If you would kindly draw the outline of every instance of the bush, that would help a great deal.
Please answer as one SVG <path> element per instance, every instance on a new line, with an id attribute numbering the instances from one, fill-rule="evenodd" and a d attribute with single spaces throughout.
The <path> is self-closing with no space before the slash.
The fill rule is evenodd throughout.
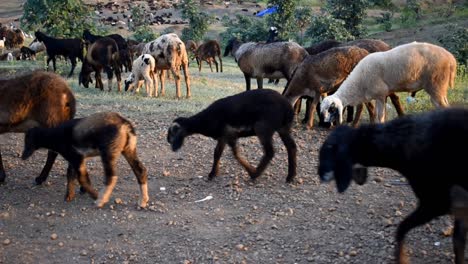
<path id="1" fill-rule="evenodd" d="M 389 12 L 382 12 L 381 15 L 381 17 L 377 17 L 376 20 L 377 23 L 381 24 L 381 28 L 386 31 L 391 31 L 392 25 L 391 20 L 393 16 L 393 13 Z"/>
<path id="2" fill-rule="evenodd" d="M 355 0 L 351 1 L 347 0 L 327 0 L 325 7 L 325 10 L 329 12 L 333 18 L 342 20 L 346 23 L 344 25 L 347 30 L 351 34 L 356 37 L 362 37 L 366 35 L 366 30 L 363 26 L 362 23 L 366 15 L 366 9 L 369 5 L 369 2 L 366 0 Z"/>
<path id="3" fill-rule="evenodd" d="M 331 15 L 325 14 L 327 15 L 314 16 L 309 27 L 306 32 L 306 36 L 314 43 L 329 39 L 333 39 L 339 41 L 346 41 L 353 40 L 354 36 L 345 28 L 345 23 L 343 20 L 335 19 Z"/>
<path id="4" fill-rule="evenodd" d="M 157 38 L 159 36 L 148 26 L 144 25 L 136 28 L 132 37 L 134 39 L 137 41 L 142 42 L 149 42 Z"/>
<path id="5" fill-rule="evenodd" d="M 212 18 L 207 13 L 201 12 L 197 4 L 192 0 L 184 0 L 182 7 L 182 18 L 187 19 L 190 21 L 188 28 L 184 28 L 182 32 L 182 38 L 184 41 L 191 40 L 198 41 L 202 40 L 204 36 L 208 29 L 208 27 L 211 22 Z"/>
<path id="6" fill-rule="evenodd" d="M 224 46 L 231 38 L 236 38 L 243 42 L 254 41 L 256 42 L 261 41 L 265 41 L 268 37 L 268 27 L 264 19 L 257 19 L 249 17 L 242 15 L 236 15 L 235 19 L 230 20 L 226 17 L 223 17 L 223 24 L 227 27 L 226 31 L 220 34 L 222 42 Z"/>
<path id="7" fill-rule="evenodd" d="M 22 28 L 29 31 L 33 31 L 40 30 L 52 36 L 67 38 L 81 38 L 84 29 L 88 29 L 92 31 L 96 31 L 96 23 L 93 17 L 94 13 L 86 6 L 82 0 L 70 0 L 66 1 L 58 0 L 50 0 L 46 1 L 34 0 L 28 0 L 25 2 L 23 14 L 20 20 Z"/>
<path id="8" fill-rule="evenodd" d="M 456 58 L 459 63 L 463 65 L 468 66 L 468 28 L 460 26 L 456 24 L 452 24 L 447 26 L 446 26 L 448 34 L 446 34 L 443 38 L 439 39 L 443 46 L 453 54 Z"/>
<path id="9" fill-rule="evenodd" d="M 296 0 L 268 0 L 269 5 L 277 7 L 277 12 L 269 15 L 266 17 L 268 26 L 274 26 L 278 28 L 278 39 L 287 39 L 293 37 L 295 34 L 294 13 L 295 12 Z"/>

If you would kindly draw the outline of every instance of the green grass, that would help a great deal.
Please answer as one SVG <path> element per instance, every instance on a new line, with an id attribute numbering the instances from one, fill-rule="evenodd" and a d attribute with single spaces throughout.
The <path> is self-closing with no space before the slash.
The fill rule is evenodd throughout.
<path id="1" fill-rule="evenodd" d="M 87 89 L 78 85 L 77 77 L 81 67 L 80 63 L 76 68 L 74 76 L 68 80 L 78 100 L 78 107 L 77 117 L 100 111 L 119 111 L 130 118 L 134 115 L 147 114 L 148 118 L 157 119 L 157 115 L 180 115 L 184 116 L 192 114 L 201 110 L 216 100 L 221 98 L 239 93 L 245 90 L 245 80 L 236 63 L 230 58 L 223 58 L 224 73 L 211 72 L 205 63 L 200 74 L 193 61 L 189 70 L 191 83 L 192 98 L 185 100 L 185 83 L 182 77 L 181 85 L 182 99 L 176 99 L 175 92 L 175 85 L 173 79 L 166 81 L 166 93 L 164 97 L 151 98 L 145 97 L 143 87 L 139 95 L 124 92 L 120 93 L 116 92 L 115 79 L 113 91 L 109 92 L 96 89 L 92 87 Z M 468 105 L 468 73 L 465 67 L 459 67 L 459 72 L 456 79 L 455 88 L 448 90 L 448 98 L 451 105 Z M 21 61 L 17 62 L 0 62 L 0 76 L 14 75 L 39 68 L 44 68 L 46 64 L 41 61 L 32 62 Z M 408 103 L 406 99 L 409 93 L 399 93 L 400 99 L 407 113 L 414 113 L 434 109 L 426 92 L 420 91 L 416 97 L 417 102 Z M 59 61 L 57 71 L 63 76 L 67 76 L 71 66 Z M 270 88 L 282 92 L 286 80 L 282 80 L 278 86 L 268 84 L 265 78 L 264 83 L 265 88 Z M 388 119 L 397 117 L 393 106 L 389 106 Z M 252 87 L 256 90 L 256 82 L 252 79 Z M 103 76 L 104 85 L 107 89 L 105 74 Z M 367 114 L 363 114 L 363 121 L 368 119 Z M 123 78 L 127 77 L 128 73 L 124 73 Z"/>

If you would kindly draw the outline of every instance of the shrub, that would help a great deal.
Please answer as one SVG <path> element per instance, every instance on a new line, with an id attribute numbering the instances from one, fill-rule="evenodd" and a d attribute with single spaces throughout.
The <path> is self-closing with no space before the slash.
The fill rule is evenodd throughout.
<path id="1" fill-rule="evenodd" d="M 227 27 L 226 31 L 220 34 L 223 46 L 227 43 L 230 38 L 236 38 L 243 42 L 254 41 L 256 42 L 261 41 L 265 41 L 268 37 L 268 27 L 264 19 L 257 19 L 238 14 L 235 19 L 228 19 L 227 17 L 223 17 L 223 24 Z"/>
<path id="2" fill-rule="evenodd" d="M 446 26 L 448 33 L 441 38 L 439 40 L 445 48 L 451 52 L 456 58 L 459 63 L 463 65 L 468 66 L 468 28 L 460 26 L 456 24 L 451 24 Z"/>
<path id="3" fill-rule="evenodd" d="M 144 25 L 136 28 L 132 36 L 136 41 L 143 42 L 148 42 L 153 40 L 157 38 L 158 36 L 152 29 L 151 27 Z"/>
<path id="4" fill-rule="evenodd" d="M 278 28 L 278 37 L 281 39 L 287 39 L 294 36 L 295 31 L 294 16 L 295 8 L 296 4 L 296 0 L 269 0 L 268 3 L 272 6 L 277 6 L 277 12 L 267 16 L 267 20 L 268 26 L 274 26 Z"/>
<path id="5" fill-rule="evenodd" d="M 386 31 L 391 31 L 392 25 L 391 20 L 393 16 L 393 13 L 389 12 L 382 12 L 381 15 L 381 17 L 377 17 L 376 20 L 377 23 L 381 24 L 381 28 Z"/>
<path id="6" fill-rule="evenodd" d="M 366 30 L 363 26 L 362 23 L 366 15 L 366 9 L 369 5 L 369 2 L 366 0 L 355 0 L 351 1 L 347 0 L 327 0 L 325 7 L 325 10 L 329 12 L 333 18 L 338 19 L 345 21 L 344 25 L 348 32 L 350 32 L 353 36 L 358 37 L 362 37 L 366 35 Z"/>
<path id="7" fill-rule="evenodd" d="M 182 18 L 187 19 L 190 21 L 188 28 L 184 28 L 182 32 L 182 38 L 184 41 L 191 40 L 198 41 L 202 40 L 204 36 L 208 29 L 209 24 L 210 24 L 212 19 L 207 13 L 201 12 L 197 4 L 192 0 L 184 0 L 182 7 Z"/>
<path id="8" fill-rule="evenodd" d="M 313 16 L 310 27 L 306 30 L 306 36 L 311 39 L 312 43 L 314 43 L 329 39 L 333 39 L 339 41 L 346 41 L 353 40 L 354 36 L 345 28 L 345 21 L 337 19 L 328 14 L 324 14 L 326 15 Z"/>

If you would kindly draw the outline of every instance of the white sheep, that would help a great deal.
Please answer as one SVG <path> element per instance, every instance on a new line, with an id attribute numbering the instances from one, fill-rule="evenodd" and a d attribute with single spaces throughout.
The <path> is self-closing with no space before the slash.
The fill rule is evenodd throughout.
<path id="1" fill-rule="evenodd" d="M 336 119 L 341 125 L 344 106 L 351 105 L 355 106 L 376 99 L 376 122 L 385 122 L 385 98 L 390 94 L 396 92 L 414 92 L 423 89 L 430 95 L 432 103 L 438 108 L 449 106 L 447 98 L 447 91 L 449 87 L 453 87 L 456 73 L 456 59 L 452 54 L 443 48 L 432 44 L 414 42 L 396 47 L 388 51 L 372 53 L 359 62 L 348 77 L 334 94 L 325 98 L 321 106 L 321 112 L 326 122 L 332 122 Z"/>
<path id="2" fill-rule="evenodd" d="M 2 55 L 5 48 L 5 42 L 6 40 L 4 36 L 2 40 L 0 40 L 0 50 L 2 51 Z"/>
<path id="3" fill-rule="evenodd" d="M 149 54 L 143 54 L 135 59 L 132 66 L 132 72 L 125 81 L 125 86 L 124 90 L 133 89 L 138 93 L 144 79 L 145 84 L 146 92 L 148 97 L 158 96 L 158 92 L 157 81 L 154 75 L 156 70 L 154 57 Z"/>
<path id="4" fill-rule="evenodd" d="M 11 52 L 7 54 L 7 61 L 13 61 L 14 59 L 14 57 L 12 53 Z"/>

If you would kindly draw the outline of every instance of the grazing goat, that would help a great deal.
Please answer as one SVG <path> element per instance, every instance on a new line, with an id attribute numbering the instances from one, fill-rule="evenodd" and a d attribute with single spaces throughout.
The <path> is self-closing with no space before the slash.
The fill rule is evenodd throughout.
<path id="1" fill-rule="evenodd" d="M 246 84 L 246 90 L 251 90 L 251 78 L 257 78 L 257 85 L 259 89 L 263 89 L 263 79 L 265 78 L 276 79 L 285 78 L 289 81 L 295 69 L 308 54 L 306 50 L 298 44 L 294 42 L 255 43 L 253 42 L 245 43 L 239 46 L 239 42 L 236 40 L 230 40 L 225 50 L 225 57 L 230 51 L 234 53 L 234 57 L 245 78 Z"/>
<path id="2" fill-rule="evenodd" d="M 105 37 L 110 38 L 112 38 L 117 44 L 119 52 L 120 59 L 119 63 L 121 70 L 122 72 L 124 66 L 126 71 L 127 72 L 132 70 L 132 61 L 130 51 L 129 51 L 127 42 L 121 35 L 117 34 L 112 34 L 104 36 L 94 35 L 87 29 L 86 28 L 83 32 L 83 38 L 87 44 L 88 46 L 98 40 Z"/>
<path id="3" fill-rule="evenodd" d="M 143 54 L 150 54 L 156 59 L 156 69 L 162 71 L 162 76 L 164 75 L 164 70 L 171 70 L 176 83 L 176 95 L 178 99 L 181 97 L 180 84 L 180 70 L 182 66 L 184 74 L 187 92 L 186 94 L 186 98 L 190 98 L 191 96 L 189 75 L 188 68 L 188 56 L 186 50 L 185 45 L 176 34 L 170 33 L 161 36 L 154 40 L 146 44 L 143 50 Z M 165 92 L 164 76 L 161 80 L 161 95 L 164 96 Z"/>
<path id="4" fill-rule="evenodd" d="M 101 79 L 101 72 L 104 68 L 108 78 L 108 90 L 112 91 L 112 81 L 113 75 L 115 72 L 118 86 L 118 91 L 121 92 L 121 77 L 118 47 L 115 41 L 111 38 L 101 38 L 91 44 L 82 65 L 82 68 L 79 77 L 79 84 L 83 84 L 84 88 L 88 88 L 90 82 L 92 82 L 91 76 L 91 72 L 95 71 L 96 88 L 105 89 Z"/>
<path id="5" fill-rule="evenodd" d="M 182 147 L 185 137 L 198 133 L 217 140 L 217 145 L 215 149 L 213 167 L 207 179 L 211 180 L 218 174 L 219 166 L 219 161 L 226 144 L 231 147 L 234 157 L 248 172 L 253 181 L 264 171 L 274 155 L 274 150 L 272 137 L 277 131 L 288 151 L 288 175 L 286 181 L 291 183 L 296 173 L 296 145 L 290 134 L 294 113 L 291 104 L 280 94 L 273 90 L 268 89 L 247 91 L 218 100 L 199 113 L 188 118 L 180 117 L 175 120 L 168 130 L 167 140 L 171 145 L 174 152 Z M 238 154 L 237 138 L 257 136 L 264 149 L 264 155 L 256 169 Z"/>
<path id="6" fill-rule="evenodd" d="M 56 71 L 56 55 L 62 55 L 70 60 L 72 66 L 68 77 L 71 77 L 76 66 L 76 58 L 80 59 L 83 63 L 83 50 L 84 46 L 82 40 L 77 38 L 73 39 L 59 39 L 50 37 L 39 31 L 35 32 L 35 36 L 38 41 L 43 42 L 46 48 L 47 53 L 48 57 L 47 62 L 47 69 L 49 68 L 49 64 L 52 59 L 53 64 L 54 72 Z"/>
<path id="7" fill-rule="evenodd" d="M 146 93 L 148 97 L 158 96 L 158 92 L 157 87 L 158 89 L 157 81 L 154 75 L 156 70 L 155 65 L 155 59 L 149 54 L 143 54 L 136 59 L 133 63 L 133 68 L 132 72 L 124 82 L 125 85 L 124 90 L 126 91 L 133 88 L 138 93 L 143 81 L 145 82 Z"/>
<path id="8" fill-rule="evenodd" d="M 0 118 L 0 134 L 11 132 L 18 133 L 24 133 L 30 128 L 38 126 L 45 127 L 52 127 L 57 125 L 74 117 L 76 110 L 76 101 L 71 89 L 65 80 L 56 74 L 39 71 L 35 71 L 26 75 L 17 77 L 13 79 L 3 80 L 0 81 Z M 46 180 L 58 153 L 49 150 L 46 163 L 40 175 L 35 180 L 38 185 Z M 6 177 L 0 152 L 0 182 L 4 182 Z"/>
<path id="9" fill-rule="evenodd" d="M 50 128 L 44 128 L 38 127 L 28 130 L 25 137 L 25 142 L 22 159 L 27 159 L 37 150 L 41 148 L 45 148 L 60 154 L 68 161 L 71 167 L 67 176 L 67 189 L 66 200 L 71 201 L 74 197 L 74 184 L 77 172 L 78 180 L 83 189 L 90 194 L 93 199 L 97 199 L 96 204 L 99 207 L 103 207 L 108 201 L 117 181 L 116 165 L 121 153 L 128 162 L 134 173 L 140 186 L 141 196 L 139 203 L 140 207 L 146 207 L 149 198 L 147 188 L 147 171 L 138 158 L 137 153 L 137 137 L 134 127 L 129 120 L 114 112 L 103 112 L 94 114 L 88 117 L 70 120 L 56 127 Z M 86 167 L 86 158 L 100 156 L 103 164 L 105 176 L 105 188 L 98 194 L 92 187 Z"/>
<path id="10" fill-rule="evenodd" d="M 423 89 L 430 95 L 432 103 L 437 107 L 445 107 L 449 105 L 447 98 L 447 91 L 449 87 L 453 87 L 456 73 L 456 60 L 452 54 L 443 48 L 432 44 L 414 42 L 396 47 L 388 51 L 369 54 L 362 60 L 358 64 L 336 92 L 322 100 L 321 111 L 326 122 L 332 122 L 336 119 L 341 125 L 343 108 L 348 105 L 356 105 L 376 99 L 376 122 L 385 122 L 385 100 L 387 96 L 393 93 L 402 91 L 413 92 Z"/>
<path id="11" fill-rule="evenodd" d="M 220 63 L 220 72 L 223 72 L 223 68 L 221 54 L 221 50 L 219 42 L 216 40 L 209 40 L 198 47 L 194 53 L 199 68 L 199 72 L 201 71 L 202 63 L 202 61 L 206 61 L 209 64 L 211 72 L 213 72 L 212 65 L 213 61 L 216 67 L 216 72 L 218 72 L 218 63 L 216 59 L 216 55 L 219 59 Z"/>
<path id="12" fill-rule="evenodd" d="M 20 48 L 20 54 L 21 60 L 36 60 L 36 52 L 33 50 L 25 46 L 24 46 Z"/>
<path id="13" fill-rule="evenodd" d="M 311 103 L 306 106 L 309 108 L 308 117 L 307 128 L 311 129 L 313 125 L 315 108 L 318 104 L 322 94 L 333 93 L 342 83 L 360 60 L 369 54 L 369 52 L 356 46 L 346 46 L 333 48 L 315 55 L 308 55 L 297 68 L 292 78 L 288 83 L 283 93 L 293 106 L 303 95 L 313 99 Z"/>
<path id="14" fill-rule="evenodd" d="M 459 185 L 464 188 L 468 189 L 468 180 L 466 176 L 466 158 L 462 155 L 447 155 L 455 149 L 468 149 L 468 108 L 446 108 L 412 116 L 404 116 L 384 124 L 370 125 L 363 125 L 356 129 L 345 126 L 339 126 L 331 133 L 321 147 L 319 157 L 319 165 L 318 172 L 321 180 L 325 182 L 335 179 L 338 191 L 342 193 L 348 188 L 352 180 L 359 184 L 364 184 L 367 178 L 367 167 L 385 167 L 393 169 L 401 173 L 408 181 L 419 202 L 417 208 L 399 224 L 396 234 L 396 256 L 399 263 L 406 263 L 404 251 L 404 237 L 411 229 L 424 224 L 437 217 L 450 213 L 450 189 L 455 185 Z M 456 219 L 453 238 L 455 247 L 456 263 L 461 264 L 464 260 L 464 252 L 466 228 L 463 222 Z"/>

